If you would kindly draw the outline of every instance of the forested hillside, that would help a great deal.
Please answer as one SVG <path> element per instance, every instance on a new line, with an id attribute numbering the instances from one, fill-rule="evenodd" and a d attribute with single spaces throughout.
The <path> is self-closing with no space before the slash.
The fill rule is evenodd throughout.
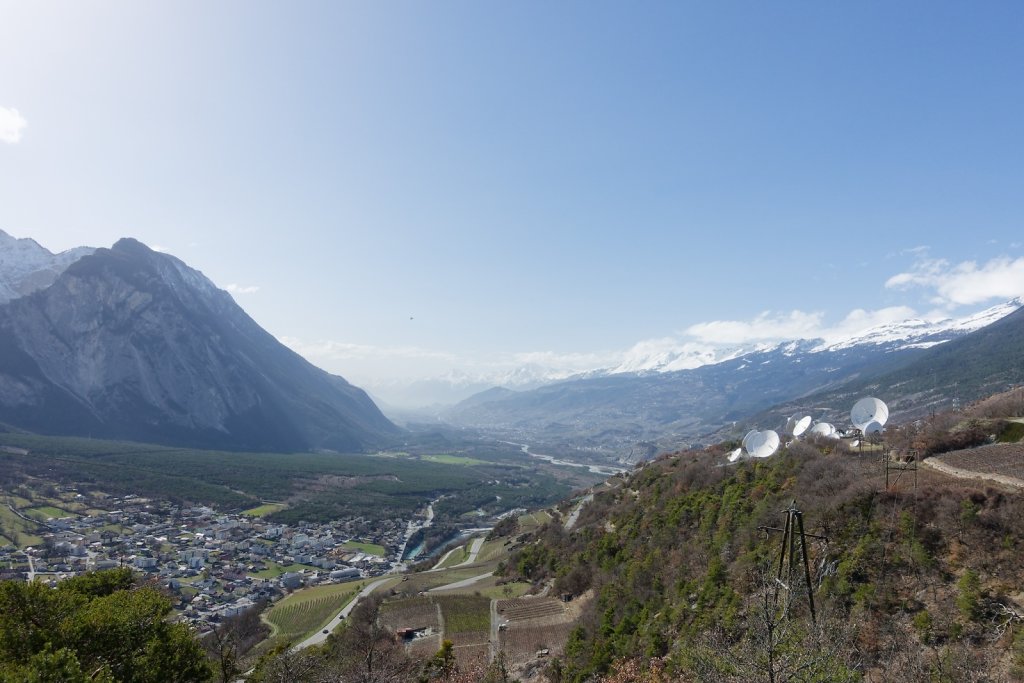
<path id="1" fill-rule="evenodd" d="M 566 646 L 566 657 L 548 664 L 549 680 L 578 682 L 606 676 L 615 681 L 1024 681 L 1023 592 L 1024 496 L 978 482 L 966 483 L 925 470 L 902 472 L 897 483 L 887 489 L 878 453 L 857 455 L 835 442 L 795 443 L 771 459 L 724 466 L 726 447 L 666 455 L 622 480 L 587 503 L 570 533 L 558 519 L 546 526 L 513 557 L 505 573 L 538 582 L 553 578 L 557 593 L 595 595 Z M 796 572 L 782 584 L 776 581 L 782 536 L 786 510 L 795 501 L 803 516 L 807 538 L 810 578 L 817 619 L 812 621 L 797 542 Z"/>
<path id="2" fill-rule="evenodd" d="M 154 683 L 210 681 L 212 672 L 205 653 L 186 624 L 171 624 L 166 618 L 171 610 L 171 602 L 152 587 L 133 586 L 133 574 L 128 568 L 85 575 L 60 582 L 54 590 L 42 582 L 0 581 L 0 680 L 41 683 L 85 683 L 89 681 Z"/>

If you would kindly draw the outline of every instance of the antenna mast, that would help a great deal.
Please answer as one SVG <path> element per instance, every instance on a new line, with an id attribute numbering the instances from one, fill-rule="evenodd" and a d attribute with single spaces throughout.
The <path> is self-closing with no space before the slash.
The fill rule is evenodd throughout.
<path id="1" fill-rule="evenodd" d="M 785 527 L 781 529 L 773 527 L 759 527 L 767 532 L 775 531 L 783 534 L 776 572 L 774 596 L 774 602 L 778 604 L 779 591 L 780 587 L 788 592 L 793 591 L 793 581 L 798 578 L 801 565 L 812 622 L 816 623 L 816 610 L 809 566 L 810 562 L 807 550 L 807 536 L 828 541 L 827 537 L 805 533 L 802 512 L 797 508 L 795 499 L 788 509 L 783 511 L 786 515 Z"/>

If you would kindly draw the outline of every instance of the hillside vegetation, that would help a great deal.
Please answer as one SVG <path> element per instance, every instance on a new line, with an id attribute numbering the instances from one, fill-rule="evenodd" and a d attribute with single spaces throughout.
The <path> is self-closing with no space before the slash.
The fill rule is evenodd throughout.
<path id="1" fill-rule="evenodd" d="M 821 448 L 800 442 L 770 459 L 723 467 L 726 446 L 665 456 L 632 474 L 611 490 L 597 493 L 569 534 L 560 523 L 547 523 L 511 560 L 505 572 L 539 583 L 553 579 L 556 592 L 576 594 L 593 589 L 595 596 L 568 640 L 564 657 L 548 664 L 549 681 L 626 680 L 743 681 L 1024 681 L 1023 593 L 1024 497 L 977 482 L 963 482 L 924 470 L 903 473 L 897 487 L 886 490 L 879 458 L 847 454 L 822 441 Z M 788 591 L 775 580 L 782 534 L 764 529 L 784 527 L 784 511 L 794 500 L 803 514 L 806 531 L 828 539 L 808 538 L 809 570 L 818 619 L 812 620 L 801 571 L 795 574 Z"/>

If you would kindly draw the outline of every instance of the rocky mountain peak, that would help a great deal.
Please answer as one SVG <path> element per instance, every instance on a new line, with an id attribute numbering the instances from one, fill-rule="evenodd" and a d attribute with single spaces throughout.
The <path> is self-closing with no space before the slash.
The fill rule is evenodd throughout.
<path id="1" fill-rule="evenodd" d="M 55 254 L 46 249 L 30 238 L 16 238 L 0 229 L 0 304 L 48 287 L 72 264 L 95 250 L 89 247 L 80 247 Z"/>
<path id="2" fill-rule="evenodd" d="M 0 307 L 0 421 L 48 433 L 81 434 L 204 447 L 267 450 L 361 450 L 383 442 L 398 432 L 362 390 L 309 364 L 261 328 L 226 294 L 200 273 L 173 256 L 157 252 L 132 239 L 122 239 L 109 249 L 98 249 L 72 263 L 49 287 Z"/>

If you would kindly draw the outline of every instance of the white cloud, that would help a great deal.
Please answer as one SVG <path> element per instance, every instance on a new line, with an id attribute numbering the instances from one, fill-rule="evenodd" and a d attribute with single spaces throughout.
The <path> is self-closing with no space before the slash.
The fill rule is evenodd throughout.
<path id="1" fill-rule="evenodd" d="M 225 290 L 233 294 L 252 294 L 258 292 L 260 288 L 259 286 L 244 286 L 234 283 L 230 283 L 224 287 Z"/>
<path id="2" fill-rule="evenodd" d="M 994 299 L 1009 299 L 1024 294 L 1024 257 L 1013 259 L 1006 257 L 997 257 L 979 266 L 974 260 L 953 264 L 944 259 L 923 259 L 918 261 L 911 270 L 891 276 L 885 284 L 888 289 L 903 289 L 916 286 L 934 291 L 929 300 L 936 306 L 952 307 L 982 303 Z"/>
<path id="3" fill-rule="evenodd" d="M 22 139 L 22 132 L 27 125 L 27 122 L 17 109 L 9 108 L 0 106 L 0 142 L 11 144 L 16 144 Z"/>
<path id="4" fill-rule="evenodd" d="M 817 337 L 816 331 L 821 329 L 824 316 L 820 311 L 811 313 L 796 310 L 786 313 L 764 311 L 751 320 L 721 320 L 705 322 L 692 325 L 685 330 L 685 334 L 701 341 L 716 344 L 739 344 L 757 341 L 808 338 Z"/>

